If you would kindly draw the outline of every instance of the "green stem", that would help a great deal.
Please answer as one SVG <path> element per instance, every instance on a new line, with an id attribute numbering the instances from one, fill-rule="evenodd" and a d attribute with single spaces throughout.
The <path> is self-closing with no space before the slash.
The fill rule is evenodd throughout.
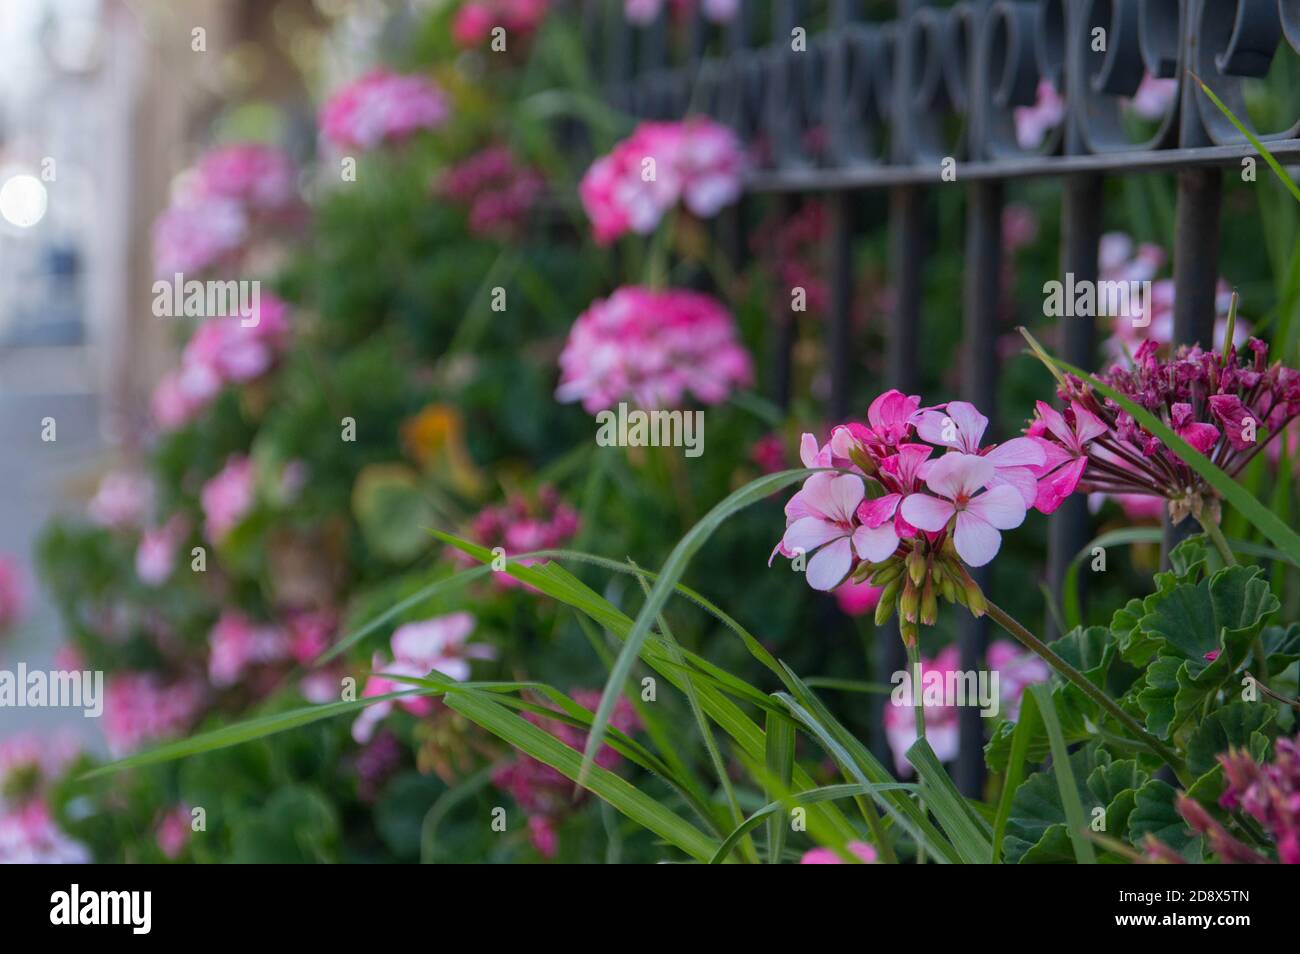
<path id="1" fill-rule="evenodd" d="M 1216 522 L 1198 514 L 1197 519 L 1206 534 L 1214 544 L 1221 558 L 1226 566 L 1236 565 L 1237 561 L 1222 531 Z"/>
<path id="2" fill-rule="evenodd" d="M 1183 760 L 1171 749 L 1148 732 L 1130 715 L 1078 670 L 1061 657 L 1005 611 L 991 601 L 987 601 L 987 614 L 1001 627 L 1044 660 L 1063 677 L 1077 687 L 1110 714 L 1174 770 L 1181 780 L 1186 772 Z"/>
<path id="3" fill-rule="evenodd" d="M 909 671 L 908 675 L 910 680 L 917 738 L 920 740 L 926 738 L 923 694 L 922 687 L 919 640 L 914 639 L 906 643 Z M 918 841 L 916 863 L 920 865 L 926 863 L 926 854 L 923 842 Z M 924 801 L 918 799 L 918 806 L 923 814 L 926 810 Z"/>

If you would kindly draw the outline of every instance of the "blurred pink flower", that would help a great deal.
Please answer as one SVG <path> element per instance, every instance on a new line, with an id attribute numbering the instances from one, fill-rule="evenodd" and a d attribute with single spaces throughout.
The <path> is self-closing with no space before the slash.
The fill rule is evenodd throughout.
<path id="1" fill-rule="evenodd" d="M 168 207 L 154 223 L 152 236 L 155 274 L 161 277 L 177 273 L 190 274 L 206 272 L 219 266 L 232 264 L 249 239 L 251 232 L 249 216 L 238 201 L 219 197 L 196 197 Z"/>
<path id="2" fill-rule="evenodd" d="M 879 603 L 883 589 L 866 582 L 856 583 L 851 580 L 845 580 L 834 592 L 839 610 L 850 616 L 860 616 L 873 612 Z"/>
<path id="3" fill-rule="evenodd" d="M 92 861 L 90 851 L 85 845 L 70 838 L 56 824 L 46 803 L 37 798 L 0 815 L 0 864 L 86 864 Z"/>
<path id="4" fill-rule="evenodd" d="M 597 300 L 576 319 L 559 360 L 562 376 L 555 396 L 562 402 L 580 401 L 590 413 L 613 408 L 625 399 L 646 410 L 679 408 L 689 395 L 710 406 L 724 401 L 735 388 L 748 385 L 753 377 L 750 356 L 738 340 L 732 315 L 716 300 L 702 293 L 682 290 L 660 291 L 638 286 L 624 286 L 605 299 Z"/>
<path id="5" fill-rule="evenodd" d="M 1014 121 L 1017 140 L 1020 147 L 1027 150 L 1038 148 L 1046 138 L 1049 132 L 1061 124 L 1065 116 L 1065 102 L 1049 79 L 1041 79 L 1037 91 L 1037 100 L 1033 106 L 1014 107 Z"/>
<path id="6" fill-rule="evenodd" d="M 470 539 L 489 549 L 502 547 L 509 559 L 530 551 L 560 548 L 577 534 L 580 524 L 578 513 L 550 485 L 543 485 L 532 495 L 512 494 L 503 505 L 486 507 L 473 518 L 468 534 Z M 493 577 L 500 585 L 509 587 L 521 584 L 506 572 L 496 572 Z M 478 564 L 477 560 L 460 551 L 455 551 L 466 565 Z M 526 566 L 538 562 L 530 559 L 518 562 Z"/>
<path id="7" fill-rule="evenodd" d="M 458 9 L 452 20 L 452 39 L 462 48 L 478 47 L 486 41 L 494 27 L 503 27 L 509 36 L 525 38 L 536 30 L 549 11 L 549 0 L 469 0 Z"/>
<path id="8" fill-rule="evenodd" d="M 213 685 L 222 688 L 234 685 L 251 667 L 283 662 L 291 658 L 290 636 L 282 629 L 270 624 L 255 624 L 238 611 L 226 610 L 218 619 L 209 636 L 210 651 L 208 665 L 209 678 Z"/>
<path id="9" fill-rule="evenodd" d="M 300 201 L 296 185 L 297 172 L 291 159 L 281 150 L 261 144 L 247 143 L 216 148 L 202 156 L 193 169 L 193 187 L 196 194 L 203 197 L 235 200 L 251 211 L 278 214 L 294 207 Z"/>
<path id="10" fill-rule="evenodd" d="M 597 159 L 584 176 L 578 190 L 598 243 L 607 244 L 630 231 L 645 235 L 655 230 L 664 214 L 680 200 L 695 216 L 710 217 L 739 197 L 746 160 L 738 140 L 729 129 L 705 117 L 690 117 L 678 122 L 642 122 L 628 138 L 618 143 L 610 153 Z"/>
<path id="11" fill-rule="evenodd" d="M 165 812 L 157 823 L 156 830 L 156 841 L 159 849 L 165 857 L 173 860 L 180 856 L 190 840 L 192 829 L 192 816 L 190 807 L 181 804 Z"/>
<path id="12" fill-rule="evenodd" d="M 327 101 L 320 113 L 320 124 L 324 138 L 337 149 L 371 149 L 383 143 L 404 141 L 419 131 L 437 129 L 448 119 L 450 112 L 448 99 L 440 87 L 429 78 L 415 74 L 403 75 L 379 68 L 336 91 Z"/>
<path id="13" fill-rule="evenodd" d="M 135 563 L 136 576 L 146 585 L 157 587 L 166 582 L 174 571 L 178 549 L 189 532 L 188 522 L 182 514 L 175 514 L 161 526 L 144 530 L 136 552 Z"/>
<path id="14" fill-rule="evenodd" d="M 170 739 L 188 730 L 196 719 L 205 701 L 204 687 L 199 680 L 187 676 L 167 684 L 155 673 L 122 671 L 110 675 L 107 680 L 103 727 L 111 754 L 119 757 L 150 743 Z"/>
<path id="15" fill-rule="evenodd" d="M 1135 114 L 1144 119 L 1155 120 L 1163 118 L 1169 110 L 1178 92 L 1178 81 L 1173 78 L 1158 78 L 1146 72 L 1139 86 L 1129 103 Z"/>
<path id="16" fill-rule="evenodd" d="M 372 659 L 373 674 L 368 677 L 362 697 L 382 695 L 414 688 L 409 682 L 387 678 L 389 674 L 423 679 L 433 670 L 457 681 L 469 679 L 471 659 L 494 659 L 497 653 L 492 646 L 467 642 L 476 625 L 475 617 L 462 611 L 399 626 L 390 640 L 393 660 L 387 661 L 377 652 Z M 369 741 L 376 727 L 392 710 L 394 702 L 419 717 L 433 712 L 433 700 L 428 697 L 415 696 L 371 704 L 364 709 L 352 726 L 352 736 L 359 744 Z"/>
<path id="17" fill-rule="evenodd" d="M 1018 717 L 1019 705 L 1025 689 L 1031 685 L 1048 681 L 1051 669 L 1040 657 L 1009 640 L 1001 639 L 989 644 L 986 656 L 988 666 L 999 673 L 999 690 L 1001 705 L 1000 717 L 1013 721 Z"/>
<path id="18" fill-rule="evenodd" d="M 210 479 L 201 489 L 200 500 L 205 516 L 205 534 L 212 543 L 220 543 L 249 511 L 255 500 L 255 473 L 251 459 L 243 455 L 231 455 L 221 471 Z"/>
<path id="19" fill-rule="evenodd" d="M 23 614 L 26 603 L 26 594 L 20 562 L 13 556 L 0 554 L 0 633 L 3 633 L 14 625 Z"/>
<path id="20" fill-rule="evenodd" d="M 95 495 L 88 504 L 87 509 L 90 519 L 101 526 L 113 529 L 132 529 L 141 525 L 147 517 L 153 501 L 153 485 L 148 476 L 136 472 L 119 470 L 110 472 L 102 478 Z"/>
<path id="21" fill-rule="evenodd" d="M 82 750 L 80 742 L 72 732 L 65 730 L 44 734 L 28 731 L 0 738 L 0 803 L 8 802 L 13 803 L 41 795 L 49 784 L 56 780 L 79 756 Z"/>
<path id="22" fill-rule="evenodd" d="M 446 171 L 438 181 L 437 192 L 444 200 L 467 209 L 470 231 L 477 235 L 510 236 L 520 227 L 544 190 L 545 184 L 541 174 L 535 169 L 518 164 L 509 149 L 503 146 L 491 146 L 478 152 Z"/>
<path id="23" fill-rule="evenodd" d="M 887 742 L 894 757 L 897 772 L 900 777 L 911 775 L 913 770 L 906 757 L 906 752 L 917 740 L 912 689 L 921 688 L 924 703 L 924 681 L 929 673 L 936 672 L 947 678 L 946 673 L 960 669 L 960 655 L 957 646 L 948 646 L 932 659 L 921 659 L 921 687 L 913 686 L 913 673 L 909 672 L 908 691 L 903 691 L 898 705 L 889 699 L 884 706 L 884 725 Z M 926 740 L 942 763 L 956 759 L 959 749 L 959 710 L 957 706 L 924 704 Z"/>
<path id="24" fill-rule="evenodd" d="M 801 858 L 800 864 L 845 864 L 845 860 L 833 849 L 822 847 L 807 850 Z M 875 863 L 877 859 L 876 851 L 871 845 L 860 841 L 851 841 L 846 846 L 849 852 L 857 857 L 864 863 Z"/>

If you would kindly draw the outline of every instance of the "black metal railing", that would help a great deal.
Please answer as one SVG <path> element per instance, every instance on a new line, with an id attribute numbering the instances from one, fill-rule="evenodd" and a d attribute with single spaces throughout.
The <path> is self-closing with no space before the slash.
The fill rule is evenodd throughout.
<path id="1" fill-rule="evenodd" d="M 1177 174 L 1174 341 L 1209 343 L 1214 327 L 1223 169 L 1257 153 L 1188 75 L 1207 82 L 1240 118 L 1247 115 L 1242 82 L 1264 76 L 1280 50 L 1300 51 L 1300 0 L 974 0 L 947 6 L 907 0 L 890 5 L 849 0 L 742 0 L 740 15 L 724 27 L 706 23 L 698 9 L 690 15 L 684 42 L 672 43 L 665 15 L 645 28 L 627 25 L 620 0 L 594 0 L 585 6 L 590 48 L 614 104 L 636 116 L 668 119 L 702 111 L 731 126 L 745 142 L 766 141 L 766 160 L 748 177 L 749 192 L 777 194 L 787 204 L 800 194 L 886 189 L 889 213 L 889 272 L 897 297 L 886 323 L 886 386 L 916 393 L 929 192 L 943 183 L 945 158 L 957 161 L 955 185 L 966 193 L 961 394 L 995 419 L 1004 183 L 1029 177 L 1056 176 L 1062 183 L 1061 270 L 1080 280 L 1097 280 L 1105 176 L 1164 170 Z M 827 250 L 831 297 L 826 323 L 831 385 L 827 413 L 840 418 L 850 409 L 853 203 L 831 202 L 832 228 Z M 1069 562 L 1091 537 L 1084 498 L 1075 494 L 1049 521 L 1048 581 L 1057 593 Z M 1041 78 L 1050 80 L 1066 102 L 1064 120 L 1039 148 L 1023 149 L 1014 132 L 1014 109 L 1034 103 Z M 1121 113 L 1122 99 L 1135 93 L 1145 74 L 1176 81 L 1178 94 L 1144 139 L 1135 140 Z M 979 714 L 964 708 L 957 784 L 973 795 L 983 780 Z M 1062 323 L 1061 356 L 1082 367 L 1093 368 L 1098 344 L 1093 318 L 1077 317 Z M 777 317 L 773 389 L 782 403 L 789 398 L 792 315 Z M 963 668 L 978 668 L 987 644 L 987 622 L 970 619 L 961 634 Z M 1279 159 L 1300 159 L 1299 122 L 1285 130 L 1260 133 Z M 724 240 L 741 252 L 743 220 L 738 213 L 722 224 Z M 902 668 L 902 649 L 894 639 L 885 649 L 884 672 Z M 866 12 L 889 6 L 896 19 L 870 22 Z M 805 49 L 791 39 L 797 27 L 808 33 Z M 813 130 L 821 131 L 821 148 L 810 148 Z"/>

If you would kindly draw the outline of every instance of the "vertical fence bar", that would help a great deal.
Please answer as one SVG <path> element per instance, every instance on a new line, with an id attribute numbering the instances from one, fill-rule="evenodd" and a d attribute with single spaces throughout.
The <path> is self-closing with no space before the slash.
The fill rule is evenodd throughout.
<path id="1" fill-rule="evenodd" d="M 988 416 L 994 429 L 997 418 L 997 397 L 999 318 L 1001 300 L 1003 183 L 996 179 L 968 185 L 963 297 L 962 396 Z M 962 793 L 973 798 L 980 795 L 984 779 L 983 743 L 984 723 L 977 707 L 968 705 L 959 708 L 959 751 L 954 779 Z M 969 673 L 983 669 L 988 640 L 988 618 L 962 614 L 959 629 L 961 668 Z M 972 575 L 981 588 L 988 589 L 991 578 L 988 567 L 972 569 Z"/>
<path id="2" fill-rule="evenodd" d="M 1222 174 L 1216 167 L 1181 169 L 1177 176 L 1174 255 L 1174 346 L 1199 342 L 1204 348 L 1213 348 L 1216 313 L 1216 291 L 1219 269 Z M 1162 564 L 1167 562 L 1169 552 L 1183 539 L 1199 529 L 1190 517 L 1174 526 L 1166 515 L 1164 522 L 1164 541 Z"/>
<path id="3" fill-rule="evenodd" d="M 893 188 L 889 196 L 889 270 L 895 289 L 894 309 L 886 320 L 886 361 L 885 386 L 910 394 L 920 392 L 920 376 L 918 352 L 926 247 L 926 193 L 923 187 L 906 185 Z M 906 129 L 908 108 L 906 78 L 908 74 L 907 56 L 900 49 L 895 55 L 893 110 L 891 126 L 896 133 L 892 145 L 895 161 L 907 161 Z M 877 646 L 877 677 L 888 681 L 891 674 L 906 669 L 906 656 L 895 618 L 884 628 Z M 873 722 L 872 746 L 879 758 L 890 759 L 890 753 L 881 719 Z M 920 0 L 899 0 L 900 23 L 922 5 Z"/>
<path id="4" fill-rule="evenodd" d="M 1103 179 L 1098 176 L 1068 177 L 1063 184 L 1062 206 L 1061 275 L 1073 274 L 1075 282 L 1097 282 L 1099 275 L 1098 253 L 1102 227 Z M 1064 580 L 1071 560 L 1089 542 L 1091 525 L 1086 496 L 1072 493 L 1048 520 L 1048 584 L 1058 606 L 1062 605 Z M 1059 351 L 1063 359 L 1089 371 L 1094 365 L 1096 344 L 1096 319 L 1091 315 L 1059 318 Z M 1049 613 L 1046 626 L 1049 638 L 1060 634 L 1053 615 Z"/>
<path id="5" fill-rule="evenodd" d="M 829 221 L 828 258 L 829 312 L 826 318 L 826 349 L 829 366 L 830 386 L 827 408 L 831 421 L 836 422 L 844 420 L 849 411 L 852 362 L 852 323 L 854 280 L 853 265 L 853 238 L 855 226 L 855 194 L 850 192 L 837 195 L 822 195 L 822 200 L 827 202 Z M 843 29 L 851 20 L 850 4 L 845 0 L 835 0 L 831 7 L 831 30 Z M 835 116 L 842 119 L 842 111 L 836 111 Z M 838 134 L 831 132 L 832 142 Z"/>

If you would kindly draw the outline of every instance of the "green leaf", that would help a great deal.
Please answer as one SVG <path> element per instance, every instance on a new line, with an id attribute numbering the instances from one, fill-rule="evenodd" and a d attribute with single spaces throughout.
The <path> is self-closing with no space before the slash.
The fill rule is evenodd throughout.
<path id="1" fill-rule="evenodd" d="M 1162 780 L 1152 779 L 1138 789 L 1135 798 L 1135 806 L 1129 818 L 1129 841 L 1140 849 L 1146 836 L 1150 835 L 1167 845 L 1191 862 L 1199 861 L 1202 853 L 1202 837 L 1192 832 L 1175 808 L 1177 790 Z"/>
<path id="2" fill-rule="evenodd" d="M 1288 626 L 1268 626 L 1260 633 L 1260 641 L 1267 663 L 1268 673 L 1273 674 L 1280 674 L 1292 663 L 1300 658 L 1300 623 L 1293 623 Z"/>
<path id="3" fill-rule="evenodd" d="M 372 704 L 404 697 L 439 694 L 440 689 L 423 688 L 367 697 L 352 701 L 309 706 L 250 720 L 158 746 L 101 766 L 86 773 L 83 778 L 88 779 L 139 767 L 185 758 L 196 754 L 226 748 L 313 723 L 320 720 L 356 711 Z"/>
<path id="4" fill-rule="evenodd" d="M 1262 156 L 1275 174 L 1296 200 L 1300 203 L 1300 188 L 1257 136 L 1244 124 L 1236 116 L 1205 83 L 1196 77 L 1197 82 L 1201 89 L 1213 103 Z"/>
<path id="5" fill-rule="evenodd" d="M 894 791 L 917 791 L 917 785 L 896 782 L 877 785 L 851 784 L 841 784 L 825 786 L 791 794 L 788 798 L 771 802 L 756 811 L 727 836 L 709 863 L 716 864 L 724 862 L 743 838 L 766 820 L 784 830 L 786 826 L 783 814 L 789 808 L 863 795 L 876 796 L 879 792 Z"/>
<path id="6" fill-rule="evenodd" d="M 1009 752 L 1005 764 L 1005 771 L 992 840 L 992 859 L 996 864 L 1002 861 L 1003 844 L 1012 807 L 1013 796 L 1025 777 L 1025 764 L 1028 757 L 1030 738 L 1042 730 L 1041 719 L 1035 699 L 1032 695 L 1025 694 L 1022 699 L 1018 720 L 1010 737 Z M 986 748 L 986 761 L 990 761 Z M 1010 724 L 1003 722 L 999 728 Z"/>
<path id="7" fill-rule="evenodd" d="M 795 752 L 795 724 L 787 718 L 768 712 L 765 723 L 766 745 L 765 759 L 767 769 L 782 786 L 789 787 L 793 775 Z M 773 815 L 768 824 L 768 860 L 770 864 L 779 863 L 785 839 L 786 827 L 782 818 Z"/>
<path id="8" fill-rule="evenodd" d="M 1236 702 L 1211 712 L 1192 733 L 1187 742 L 1187 767 L 1198 778 L 1213 770 L 1218 763 L 1217 756 L 1232 747 L 1248 748 L 1253 734 L 1270 728 L 1276 717 L 1276 707 L 1264 703 Z"/>
<path id="9" fill-rule="evenodd" d="M 818 471 L 802 468 L 760 477 L 731 494 L 712 509 L 673 548 L 623 645 L 605 686 L 583 757 L 584 768 L 591 766 L 602 742 L 616 700 L 656 618 L 684 573 L 690 560 L 723 522 L 742 509 Z"/>
<path id="10" fill-rule="evenodd" d="M 915 768 L 922 787 L 925 804 L 939 822 L 963 862 L 971 864 L 987 864 L 992 856 L 989 826 L 978 816 L 973 813 L 925 739 L 920 737 L 907 751 L 906 757 Z"/>
<path id="11" fill-rule="evenodd" d="M 718 846 L 715 841 L 654 799 L 646 795 L 621 777 L 593 764 L 579 783 L 583 761 L 577 752 L 541 728 L 518 716 L 481 693 L 452 690 L 444 699 L 448 706 L 518 749 L 556 770 L 589 790 L 633 821 L 648 829 L 696 860 L 705 861 L 712 857 Z"/>
<path id="12" fill-rule="evenodd" d="M 1123 838 L 1127 833 L 1128 820 L 1136 804 L 1136 791 L 1150 779 L 1148 773 L 1141 769 L 1136 759 L 1125 759 L 1098 766 L 1088 778 L 1086 785 L 1088 790 L 1096 799 L 1095 806 L 1105 808 L 1105 834 L 1112 838 Z"/>

